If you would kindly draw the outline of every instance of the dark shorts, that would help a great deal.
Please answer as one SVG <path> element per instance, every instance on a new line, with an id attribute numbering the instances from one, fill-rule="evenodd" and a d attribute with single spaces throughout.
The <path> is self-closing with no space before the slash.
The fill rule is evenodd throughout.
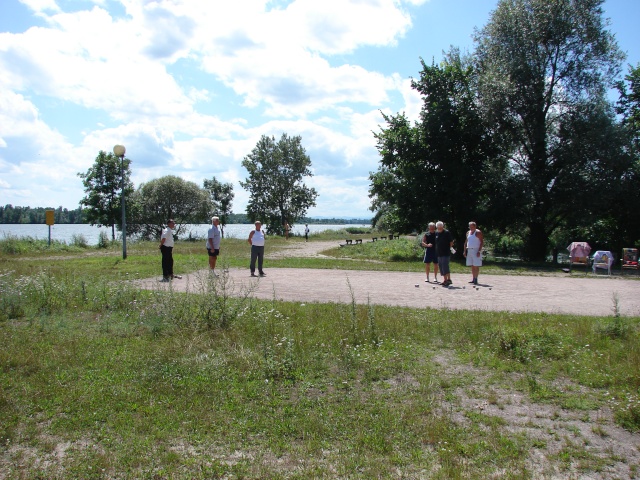
<path id="1" fill-rule="evenodd" d="M 425 249 L 425 252 L 423 262 L 426 263 L 432 263 L 437 264 L 438 260 L 436 253 L 434 249 Z"/>
<path id="2" fill-rule="evenodd" d="M 450 272 L 449 263 L 450 265 L 450 259 L 449 255 L 444 257 L 438 257 L 438 262 L 439 268 L 441 275 L 448 275 Z"/>
<path id="3" fill-rule="evenodd" d="M 219 254 L 220 250 L 218 249 L 210 250 L 212 249 L 207 248 L 208 255 L 211 257 L 217 257 Z"/>

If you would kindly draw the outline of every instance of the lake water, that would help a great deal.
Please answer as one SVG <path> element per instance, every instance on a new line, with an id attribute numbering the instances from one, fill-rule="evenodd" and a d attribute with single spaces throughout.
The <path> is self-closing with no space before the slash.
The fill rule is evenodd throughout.
<path id="1" fill-rule="evenodd" d="M 51 240 L 71 243 L 73 235 L 82 235 L 89 245 L 97 245 L 100 231 L 104 231 L 111 239 L 111 229 L 104 227 L 100 228 L 86 224 L 59 224 L 51 227 Z M 0 239 L 10 235 L 21 237 L 29 237 L 47 240 L 49 235 L 49 226 L 40 224 L 0 224 Z M 225 238 L 245 238 L 253 228 L 253 224 L 231 224 L 224 227 Z M 358 224 L 342 225 L 329 225 L 309 224 L 310 234 L 328 230 L 338 230 L 350 227 L 357 227 L 366 228 L 371 226 Z M 190 230 L 192 236 L 205 239 L 210 225 L 206 224 L 188 225 L 188 230 L 181 234 L 180 238 L 187 238 Z M 295 224 L 292 229 L 293 234 L 303 235 L 304 231 L 304 224 Z M 120 232 L 116 231 L 117 238 Z"/>

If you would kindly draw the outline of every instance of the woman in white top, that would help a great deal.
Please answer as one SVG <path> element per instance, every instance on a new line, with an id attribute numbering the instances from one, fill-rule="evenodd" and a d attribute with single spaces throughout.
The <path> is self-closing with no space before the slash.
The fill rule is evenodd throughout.
<path id="1" fill-rule="evenodd" d="M 255 221 L 255 229 L 250 232 L 248 242 L 251 246 L 251 257 L 250 266 L 251 276 L 255 277 L 255 269 L 256 259 L 258 262 L 258 271 L 260 276 L 262 277 L 266 275 L 263 270 L 264 247 L 265 243 L 265 235 L 263 230 L 261 230 L 261 221 Z"/>

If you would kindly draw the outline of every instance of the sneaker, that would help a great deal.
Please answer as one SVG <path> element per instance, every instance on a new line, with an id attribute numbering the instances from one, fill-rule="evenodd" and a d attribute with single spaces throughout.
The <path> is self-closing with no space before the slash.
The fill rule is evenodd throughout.
<path id="1" fill-rule="evenodd" d="M 162 283 L 166 283 L 170 282 L 170 279 L 165 277 L 161 280 L 159 281 Z"/>
<path id="2" fill-rule="evenodd" d="M 451 285 L 452 285 L 452 281 L 450 280 L 445 280 L 442 284 L 443 287 L 447 287 Z"/>
<path id="3" fill-rule="evenodd" d="M 467 283 L 472 284 L 476 283 L 475 279 L 473 279 Z"/>
<path id="4" fill-rule="evenodd" d="M 216 277 L 220 277 L 219 276 L 217 272 L 214 271 L 216 270 L 211 270 L 210 272 L 212 276 Z"/>
<path id="5" fill-rule="evenodd" d="M 257 277 L 257 275 L 256 274 L 252 272 L 251 275 L 251 277 Z"/>
<path id="6" fill-rule="evenodd" d="M 262 272 L 261 273 L 260 271 L 259 276 L 262 277 L 266 276 L 266 273 Z"/>
<path id="7" fill-rule="evenodd" d="M 428 277 L 425 281 L 426 283 L 430 283 L 430 279 Z"/>
<path id="8" fill-rule="evenodd" d="M 172 274 L 171 279 L 182 279 L 182 276 L 178 275 L 173 275 Z"/>
<path id="9" fill-rule="evenodd" d="M 478 285 L 478 280 L 479 279 L 475 278 L 472 283 L 475 285 Z"/>

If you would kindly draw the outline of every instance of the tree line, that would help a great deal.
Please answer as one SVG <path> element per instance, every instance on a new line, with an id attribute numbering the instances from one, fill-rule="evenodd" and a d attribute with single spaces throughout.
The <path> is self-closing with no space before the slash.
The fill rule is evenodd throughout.
<path id="1" fill-rule="evenodd" d="M 516 239 L 522 247 L 520 253 L 525 260 L 544 261 L 549 253 L 563 249 L 573 240 L 588 240 L 593 246 L 613 249 L 640 244 L 640 158 L 638 146 L 640 115 L 640 66 L 629 66 L 629 73 L 620 80 L 624 57 L 603 15 L 602 0 L 500 0 L 486 25 L 474 33 L 475 50 L 465 54 L 452 47 L 440 63 L 421 61 L 421 73 L 411 84 L 423 100 L 419 121 L 411 122 L 404 113 L 384 116 L 386 124 L 375 135 L 381 160 L 377 171 L 370 174 L 370 194 L 375 223 L 395 231 L 422 230 L 429 221 L 444 220 L 461 246 L 470 219 L 496 234 Z M 614 86 L 619 96 L 615 103 L 608 99 Z"/>
<path id="2" fill-rule="evenodd" d="M 0 224 L 45 224 L 45 212 L 49 209 L 42 207 L 24 207 L 8 204 L 3 207 L 0 205 Z M 56 224 L 80 224 L 85 223 L 84 213 L 81 206 L 74 210 L 69 210 L 60 206 L 54 209 L 54 220 Z"/>

